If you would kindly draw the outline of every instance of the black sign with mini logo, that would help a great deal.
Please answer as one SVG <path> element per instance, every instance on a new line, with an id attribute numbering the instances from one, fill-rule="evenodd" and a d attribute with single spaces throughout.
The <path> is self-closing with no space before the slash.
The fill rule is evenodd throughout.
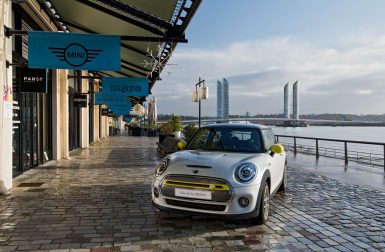
<path id="1" fill-rule="evenodd" d="M 47 93 L 47 70 L 45 69 L 22 68 L 20 68 L 20 69 L 20 81 L 19 92 L 43 93 Z"/>
<path id="2" fill-rule="evenodd" d="M 110 111 L 108 111 L 110 110 L 106 108 L 102 108 L 101 112 L 102 116 L 108 116 Z"/>
<path id="3" fill-rule="evenodd" d="M 73 105 L 74 107 L 85 108 L 87 107 L 87 95 L 83 94 L 79 94 L 75 93 L 74 95 L 73 93 Z"/>

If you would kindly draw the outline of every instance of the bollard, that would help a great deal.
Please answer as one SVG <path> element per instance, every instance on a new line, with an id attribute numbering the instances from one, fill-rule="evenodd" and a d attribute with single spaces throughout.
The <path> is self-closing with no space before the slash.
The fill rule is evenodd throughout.
<path id="1" fill-rule="evenodd" d="M 316 159 L 319 159 L 319 152 L 318 139 L 316 139 Z"/>
<path id="2" fill-rule="evenodd" d="M 345 140 L 344 144 L 345 150 L 345 165 L 349 164 L 348 163 L 348 158 L 347 147 L 347 143 Z"/>
<path id="3" fill-rule="evenodd" d="M 297 152 L 296 139 L 296 137 L 294 137 L 294 153 L 296 156 Z"/>

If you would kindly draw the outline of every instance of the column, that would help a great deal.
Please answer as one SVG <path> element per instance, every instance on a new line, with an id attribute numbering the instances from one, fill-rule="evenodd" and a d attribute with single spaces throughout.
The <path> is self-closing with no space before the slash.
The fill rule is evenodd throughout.
<path id="1" fill-rule="evenodd" d="M 68 70 L 53 70 L 52 83 L 52 123 L 53 159 L 56 160 L 65 159 L 69 158 L 69 139 L 68 141 L 69 134 L 68 123 L 69 118 L 68 105 Z"/>
<path id="2" fill-rule="evenodd" d="M 12 89 L 12 67 L 6 69 L 6 61 L 12 62 L 12 38 L 6 38 L 4 34 L 4 25 L 12 28 L 11 2 L 7 0 L 0 1 L 0 194 L 6 194 L 8 189 L 12 187 L 12 142 L 13 138 L 12 131 L 12 118 L 13 114 L 12 109 L 13 104 Z"/>
<path id="3" fill-rule="evenodd" d="M 100 135 L 100 131 L 99 126 L 100 128 L 99 121 L 99 109 L 100 105 L 94 105 L 94 119 L 93 123 L 94 131 L 94 137 L 93 141 L 96 142 L 100 141 L 101 136 Z M 94 81 L 94 88 L 95 92 L 98 92 L 99 90 L 99 85 L 97 81 Z"/>
<path id="4" fill-rule="evenodd" d="M 88 148 L 89 146 L 89 105 L 86 106 L 88 107 L 84 108 L 81 108 L 80 111 L 81 121 L 80 142 L 80 147 L 83 148 Z M 89 88 L 89 80 L 87 79 L 81 79 L 81 89 L 80 89 L 82 93 L 87 93 Z M 88 75 L 88 71 L 81 71 L 81 75 L 83 76 L 87 76 Z M 87 95 L 88 99 L 88 103 L 89 103 L 90 99 L 89 95 Z"/>
<path id="5" fill-rule="evenodd" d="M 68 159 L 69 157 L 69 108 L 68 85 L 69 87 L 68 78 L 68 70 L 60 70 L 60 80 L 59 78 L 60 86 L 60 120 L 61 122 L 60 127 L 61 149 L 61 158 L 64 159 Z"/>

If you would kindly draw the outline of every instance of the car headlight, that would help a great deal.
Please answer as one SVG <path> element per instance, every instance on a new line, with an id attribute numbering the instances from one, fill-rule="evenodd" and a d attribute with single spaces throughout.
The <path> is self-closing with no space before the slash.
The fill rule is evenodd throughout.
<path id="1" fill-rule="evenodd" d="M 250 182 L 257 174 L 257 169 L 255 165 L 251 163 L 243 163 L 239 165 L 238 165 L 235 171 L 235 176 L 238 181 L 242 183 Z"/>
<path id="2" fill-rule="evenodd" d="M 169 162 L 170 161 L 169 158 L 163 158 L 158 164 L 155 170 L 155 176 L 159 176 L 163 174 L 166 170 L 168 168 Z"/>

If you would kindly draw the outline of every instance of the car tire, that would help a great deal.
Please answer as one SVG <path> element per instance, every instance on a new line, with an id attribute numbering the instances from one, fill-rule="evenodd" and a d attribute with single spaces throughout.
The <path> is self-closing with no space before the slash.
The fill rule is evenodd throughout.
<path id="1" fill-rule="evenodd" d="M 262 184 L 263 188 L 262 191 L 261 200 L 259 208 L 259 213 L 255 220 L 255 223 L 259 225 L 265 224 L 268 218 L 270 209 L 270 190 L 269 186 L 267 182 L 266 182 Z"/>
<path id="2" fill-rule="evenodd" d="M 287 167 L 286 162 L 285 164 L 283 174 L 283 176 L 280 187 L 279 186 L 278 192 L 282 192 L 286 191 L 287 187 L 288 180 Z"/>

